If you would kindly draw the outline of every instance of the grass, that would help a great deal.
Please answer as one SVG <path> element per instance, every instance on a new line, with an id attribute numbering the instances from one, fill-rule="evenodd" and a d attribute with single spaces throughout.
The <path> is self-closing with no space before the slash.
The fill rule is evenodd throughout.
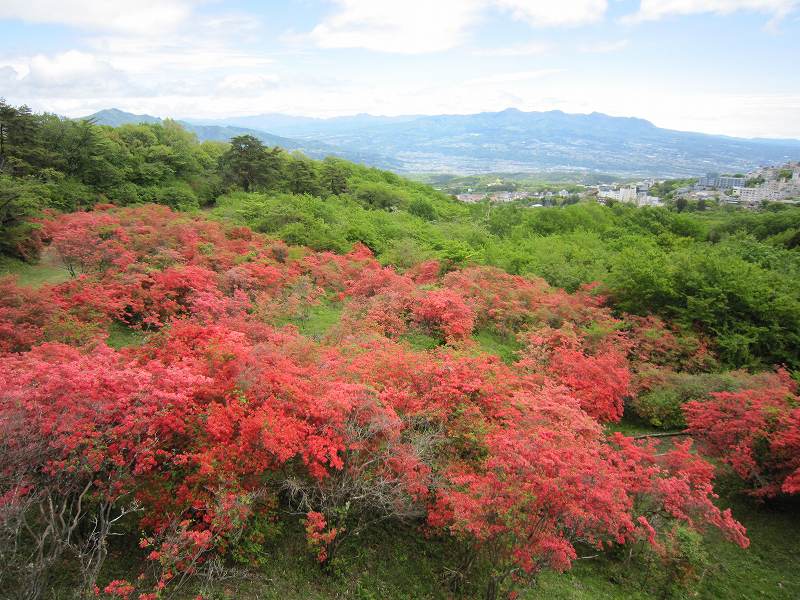
<path id="1" fill-rule="evenodd" d="M 479 345 L 482 351 L 498 356 L 507 364 L 511 364 L 517 360 L 517 353 L 521 348 L 521 346 L 513 335 L 502 334 L 493 330 L 483 329 L 473 334 L 473 338 Z"/>
<path id="2" fill-rule="evenodd" d="M 38 263 L 27 263 L 14 258 L 0 256 L 0 276 L 9 275 L 16 275 L 19 285 L 35 287 L 40 287 L 45 284 L 57 284 L 68 280 L 70 276 L 67 270 L 57 262 L 52 254 L 44 252 L 41 259 Z"/>
<path id="3" fill-rule="evenodd" d="M 415 329 L 416 330 L 411 330 L 399 337 L 406 342 L 408 342 L 410 346 L 416 350 L 420 351 L 433 350 L 444 343 L 438 338 L 430 335 L 421 330 Z"/>
<path id="4" fill-rule="evenodd" d="M 708 535 L 705 544 L 707 550 L 716 563 L 704 581 L 699 591 L 701 597 L 737 600 L 749 600 L 757 598 L 779 600 L 800 598 L 800 521 L 797 517 L 800 512 L 800 501 L 773 501 L 768 504 L 761 504 L 736 492 L 734 481 L 723 477 L 716 485 L 721 494 L 720 505 L 731 508 L 735 517 L 747 528 L 752 545 L 745 550 L 726 542 L 714 531 Z"/>
<path id="5" fill-rule="evenodd" d="M 312 306 L 304 318 L 297 318 L 287 321 L 297 326 L 300 333 L 305 336 L 318 340 L 322 338 L 331 328 L 339 322 L 343 309 L 342 303 L 323 301 L 320 304 Z"/>
<path id="6" fill-rule="evenodd" d="M 282 519 L 279 536 L 263 545 L 264 562 L 261 566 L 231 566 L 242 571 L 235 577 L 206 584 L 195 581 L 169 598 L 192 600 L 201 592 L 205 600 L 235 599 L 240 600 L 380 600 L 388 598 L 443 599 L 450 597 L 441 579 L 443 567 L 454 554 L 451 540 L 434 538 L 427 540 L 412 528 L 388 525 L 370 530 L 358 537 L 344 542 L 338 557 L 327 570 L 323 570 L 306 545 L 304 530 L 299 517 L 292 516 Z M 136 537 L 114 539 L 101 583 L 115 578 L 134 580 L 142 570 L 143 552 L 135 545 Z"/>
<path id="7" fill-rule="evenodd" d="M 145 342 L 146 338 L 145 334 L 140 331 L 131 328 L 121 323 L 115 321 L 109 326 L 106 344 L 111 347 L 117 349 L 141 345 Z"/>
<path id="8" fill-rule="evenodd" d="M 733 482 L 724 477 L 718 486 L 723 493 L 718 504 L 732 509 L 735 517 L 746 526 L 752 545 L 747 549 L 742 549 L 724 539 L 715 531 L 709 531 L 701 545 L 712 561 L 696 589 L 686 593 L 684 597 L 733 600 L 787 600 L 800 598 L 800 522 L 797 518 L 799 503 L 774 503 L 770 505 L 761 505 L 735 491 Z M 581 561 L 572 571 L 565 574 L 546 573 L 541 577 L 538 588 L 522 598 L 546 597 L 553 600 L 624 599 L 660 600 L 663 596 L 639 573 L 633 571 L 624 583 L 614 583 L 610 560 Z"/>
<path id="9" fill-rule="evenodd" d="M 305 600 L 440 599 L 481 597 L 486 568 L 478 567 L 467 580 L 461 595 L 452 594 L 445 581 L 445 575 L 456 563 L 457 549 L 451 540 L 433 537 L 428 540 L 412 527 L 385 525 L 344 543 L 331 569 L 323 572 L 305 545 L 303 528 L 295 516 L 283 520 L 280 535 L 264 546 L 264 566 L 247 568 L 236 578 L 207 585 L 193 584 L 177 596 L 187 600 L 202 592 L 206 600 L 235 598 L 245 600 Z M 800 598 L 800 523 L 796 517 L 798 504 L 759 505 L 737 492 L 733 480 L 723 479 L 721 505 L 732 507 L 736 516 L 745 524 L 752 541 L 751 548 L 743 550 L 710 532 L 701 544 L 712 561 L 695 590 L 671 595 L 665 594 L 647 575 L 646 571 L 635 560 L 628 569 L 619 560 L 602 556 L 594 559 L 575 561 L 573 569 L 565 573 L 545 572 L 539 576 L 534 586 L 521 592 L 520 598 L 526 600 L 660 600 L 667 598 L 689 598 L 739 600 L 787 600 Z M 112 554 L 105 577 L 134 577 L 142 567 L 130 558 L 140 552 L 132 547 L 128 552 L 121 548 Z"/>
<path id="10" fill-rule="evenodd" d="M 636 436 L 657 433 L 666 433 L 667 430 L 657 428 L 646 421 L 640 418 L 626 407 L 622 420 L 616 423 L 605 423 L 605 429 L 607 433 L 619 432 L 627 436 Z"/>

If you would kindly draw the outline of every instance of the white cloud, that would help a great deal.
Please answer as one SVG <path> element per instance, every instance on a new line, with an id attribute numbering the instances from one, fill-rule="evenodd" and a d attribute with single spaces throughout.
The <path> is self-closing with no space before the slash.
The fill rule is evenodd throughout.
<path id="1" fill-rule="evenodd" d="M 213 69 L 259 69 L 274 62 L 272 58 L 263 54 L 247 52 L 233 48 L 225 38 L 215 37 L 198 31 L 199 35 L 177 35 L 166 38 L 123 37 L 115 36 L 94 37 L 87 40 L 89 47 L 97 54 L 103 56 L 117 68 L 136 74 L 163 73 L 172 70 L 195 73 Z"/>
<path id="2" fill-rule="evenodd" d="M 649 118 L 661 126 L 732 134 L 800 137 L 800 101 L 793 78 L 784 79 L 784 94 L 737 95 L 722 91 L 712 96 L 712 82 L 705 87 L 709 95 L 666 83 L 660 90 L 640 84 L 642 75 L 616 80 L 603 67 L 613 64 L 614 56 L 602 57 L 596 69 L 582 68 L 590 56 L 574 56 L 575 52 L 614 52 L 627 44 L 600 26 L 561 45 L 548 30 L 546 41 L 531 29 L 528 41 L 501 47 L 495 25 L 506 25 L 514 34 L 528 26 L 568 26 L 605 18 L 606 3 L 493 0 L 412 0 L 402 3 L 385 0 L 339 0 L 305 39 L 302 52 L 280 52 L 251 16 L 217 15 L 218 10 L 192 12 L 194 0 L 167 0 L 137 4 L 112 0 L 102 5 L 99 15 L 89 3 L 0 0 L 0 18 L 24 19 L 39 23 L 64 23 L 87 30 L 78 41 L 70 36 L 71 45 L 42 54 L 33 36 L 27 53 L 0 46 L 0 89 L 10 102 L 31 104 L 34 108 L 78 117 L 112 105 L 133 112 L 169 116 L 221 117 L 271 111 L 322 116 L 349 114 L 470 113 L 514 107 L 527 110 L 596 111 Z M 641 1 L 642 14 L 652 19 L 686 11 L 720 13 L 747 8 L 773 16 L 784 14 L 798 1 Z M 394 58 L 347 56 L 313 49 L 313 45 L 329 48 L 364 48 L 412 55 Z M 414 54 L 449 49 L 465 42 L 469 44 L 460 54 L 441 56 L 427 62 Z M 494 56 L 507 65 L 491 72 L 477 56 Z M 134 19 L 144 5 L 156 16 L 163 6 L 166 15 Z M 541 65 L 535 57 L 550 52 L 555 63 Z M 492 27 L 479 31 L 480 21 L 492 18 Z M 135 20 L 122 24 L 111 11 Z M 565 67 L 567 75 L 557 76 L 558 70 L 537 67 Z"/>
<path id="3" fill-rule="evenodd" d="M 172 0 L 90 3 L 68 0 L 62 5 L 78 13 L 72 16 L 54 4 L 36 0 L 29 2 L 34 9 L 28 10 L 20 2 L 0 0 L 0 18 L 14 18 L 66 24 L 90 29 L 79 48 L 49 54 L 9 55 L 0 51 L 0 88 L 6 96 L 44 103 L 57 101 L 69 106 L 73 99 L 106 98 L 109 105 L 121 104 L 127 98 L 137 97 L 206 95 L 210 90 L 249 97 L 266 89 L 275 76 L 271 71 L 273 60 L 262 52 L 246 51 L 247 39 L 257 33 L 259 21 L 250 16 L 233 14 L 190 15 L 189 2 Z M 120 11 L 114 18 L 102 19 L 110 9 Z M 140 19 L 139 10 L 148 14 Z"/>
<path id="4" fill-rule="evenodd" d="M 506 83 L 512 83 L 526 81 L 540 78 L 561 72 L 561 69 L 541 69 L 537 70 L 503 73 L 472 79 L 465 82 L 468 85 L 492 85 Z"/>
<path id="5" fill-rule="evenodd" d="M 751 11 L 764 13 L 778 20 L 784 17 L 800 6 L 800 0 L 641 0 L 639 11 L 622 19 L 627 22 L 638 22 L 655 20 L 674 15 L 687 15 L 704 13 L 729 14 L 738 11 Z"/>
<path id="6" fill-rule="evenodd" d="M 188 0 L 104 0 L 100 1 L 84 0 L 3 0 L 0 4 L 0 19 L 16 19 L 31 23 L 59 24 L 87 29 L 113 31 L 149 35 L 171 31 L 190 17 L 192 10 L 192 2 Z"/>
<path id="7" fill-rule="evenodd" d="M 339 10 L 314 28 L 309 35 L 318 46 L 324 48 L 361 48 L 376 51 L 410 54 L 433 52 L 449 49 L 462 41 L 465 28 L 476 19 L 481 4 L 480 0 L 405 0 L 402 4 L 387 0 L 336 0 Z"/>
<path id="8" fill-rule="evenodd" d="M 320 48 L 361 48 L 375 51 L 408 54 L 418 54 L 442 51 L 455 47 L 464 40 L 466 30 L 490 9 L 498 9 L 535 27 L 572 26 L 587 24 L 602 19 L 607 8 L 607 0 L 561 0 L 555 3 L 529 0 L 406 0 L 400 4 L 394 0 L 333 0 L 339 9 L 315 27 L 308 36 Z"/>
<path id="9" fill-rule="evenodd" d="M 527 22 L 534 27 L 577 26 L 599 21 L 603 18 L 607 9 L 607 0 L 562 0 L 548 1 L 526 0 L 495 0 L 496 4 L 503 9 L 510 10 L 514 17 Z"/>
<path id="10" fill-rule="evenodd" d="M 59 95 L 85 98 L 100 94 L 120 94 L 129 93 L 136 88 L 122 71 L 116 69 L 109 63 L 91 54 L 74 50 L 70 50 L 50 56 L 41 54 L 33 56 L 26 61 L 0 65 L 4 72 L 4 87 L 16 94 L 32 97 L 48 95 Z"/>
<path id="11" fill-rule="evenodd" d="M 242 74 L 227 75 L 220 82 L 217 88 L 219 93 L 223 94 L 232 94 L 246 96 L 257 96 L 266 90 L 275 88 L 279 82 L 279 78 L 274 75 L 261 75 L 250 73 L 240 73 Z"/>
<path id="12" fill-rule="evenodd" d="M 520 44 L 508 47 L 480 49 L 473 52 L 474 55 L 483 56 L 496 57 L 532 56 L 545 54 L 551 50 L 551 45 L 543 42 L 528 42 L 530 43 Z"/>
<path id="13" fill-rule="evenodd" d="M 628 47 L 630 43 L 628 39 L 602 41 L 583 44 L 579 46 L 579 51 L 586 53 L 605 54 L 620 51 Z"/>

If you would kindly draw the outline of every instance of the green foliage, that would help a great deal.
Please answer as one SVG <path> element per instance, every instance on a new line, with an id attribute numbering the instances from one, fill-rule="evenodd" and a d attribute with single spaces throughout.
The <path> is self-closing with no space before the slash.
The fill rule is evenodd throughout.
<path id="1" fill-rule="evenodd" d="M 420 198 L 416 198 L 408 205 L 408 212 L 425 220 L 430 221 L 434 221 L 437 217 L 436 211 L 432 204 L 428 201 Z"/>
<path id="2" fill-rule="evenodd" d="M 488 330 L 484 329 L 477 332 L 472 336 L 478 343 L 482 351 L 498 356 L 507 364 L 513 363 L 518 359 L 517 352 L 521 346 L 513 335 L 504 335 L 492 330 Z"/>
<path id="3" fill-rule="evenodd" d="M 405 196 L 392 186 L 386 183 L 378 182 L 366 182 L 359 185 L 354 191 L 356 199 L 368 208 L 382 209 L 386 210 L 407 205 L 407 200 Z"/>
<path id="4" fill-rule="evenodd" d="M 250 135 L 242 135 L 231 139 L 230 147 L 220 158 L 220 170 L 224 179 L 229 185 L 243 189 L 245 192 L 261 188 L 273 187 L 281 176 L 280 167 L 280 148 L 266 149 L 260 140 Z"/>
<path id="5" fill-rule="evenodd" d="M 621 310 L 642 314 L 655 312 L 692 326 L 699 326 L 713 336 L 721 359 L 728 365 L 736 367 L 785 362 L 794 367 L 800 364 L 795 350 L 800 339 L 800 301 L 797 278 L 746 260 L 733 248 L 727 245 L 682 244 L 668 250 L 642 239 L 639 245 L 626 247 L 615 257 L 607 282 L 616 304 Z"/>
<path id="6" fill-rule="evenodd" d="M 42 196 L 38 193 L 39 184 L 18 181 L 5 176 L 0 176 L 0 253 L 26 259 L 34 259 L 38 254 L 38 246 L 35 241 L 35 234 L 38 227 L 31 219 L 39 215 L 43 207 Z"/>
<path id="7" fill-rule="evenodd" d="M 573 291 L 588 282 L 603 281 L 619 309 L 640 314 L 656 313 L 711 335 L 725 365 L 736 367 L 781 363 L 799 365 L 795 349 L 800 338 L 799 306 L 800 264 L 797 253 L 768 238 L 768 233 L 792 231 L 783 225 L 790 217 L 759 218 L 758 223 L 772 223 L 772 227 L 757 231 L 762 238 L 729 234 L 716 245 L 706 241 L 722 220 L 719 213 L 707 211 L 708 217 L 653 208 L 639 209 L 621 205 L 610 208 L 590 203 L 555 209 L 532 210 L 511 206 L 467 206 L 456 203 L 428 188 L 400 180 L 386 202 L 376 199 L 393 187 L 377 171 L 353 166 L 349 185 L 354 192 L 326 198 L 282 194 L 230 195 L 219 198 L 217 214 L 279 237 L 317 249 L 346 250 L 355 242 L 365 243 L 384 262 L 406 268 L 427 258 L 440 259 L 443 270 L 470 263 L 497 265 L 510 273 L 541 276 L 553 285 Z M 435 220 L 413 207 L 425 204 L 438 214 Z M 737 230 L 746 229 L 752 221 L 745 219 Z M 373 209 L 393 205 L 393 211 Z"/>
<path id="8" fill-rule="evenodd" d="M 676 526 L 666 537 L 665 543 L 657 550 L 643 544 L 625 560 L 607 564 L 612 579 L 621 582 L 626 582 L 633 587 L 641 585 L 653 596 L 665 599 L 676 599 L 688 600 L 696 595 L 698 586 L 707 573 L 712 561 L 704 545 L 702 536 L 686 527 Z"/>
<path id="9" fill-rule="evenodd" d="M 572 291 L 587 283 L 600 281 L 618 309 L 641 314 L 655 313 L 708 335 L 726 365 L 735 367 L 780 364 L 800 368 L 797 346 L 800 341 L 800 208 L 780 206 L 757 212 L 705 206 L 707 210 L 678 212 L 664 208 L 636 208 L 621 202 L 608 207 L 589 201 L 553 208 L 530 209 L 518 203 L 465 205 L 422 183 L 331 157 L 319 162 L 265 147 L 257 139 L 241 136 L 228 143 L 200 142 L 173 121 L 114 128 L 38 114 L 0 101 L 0 253 L 34 260 L 38 250 L 36 225 L 31 221 L 45 209 L 71 211 L 108 201 L 121 205 L 152 201 L 187 211 L 217 203 L 216 214 L 285 240 L 319 250 L 348 251 L 356 241 L 367 245 L 383 263 L 407 268 L 425 259 L 439 259 L 443 270 L 470 263 L 492 264 L 514 274 L 543 276 L 550 284 Z M 496 175 L 435 179 L 449 187 L 546 189 L 540 181 L 497 181 Z M 655 191 L 667 197 L 688 179 L 662 183 Z"/>
<path id="10" fill-rule="evenodd" d="M 684 428 L 686 424 L 683 416 L 682 405 L 689 401 L 707 399 L 712 392 L 735 391 L 741 387 L 739 382 L 733 374 L 696 373 L 670 373 L 658 386 L 651 390 L 640 394 L 631 400 L 631 406 L 636 413 L 655 427 L 670 429 Z"/>
<path id="11" fill-rule="evenodd" d="M 343 194 L 348 191 L 348 179 L 351 171 L 347 163 L 344 161 L 329 157 L 323 162 L 321 174 L 321 183 L 323 192 L 336 195 Z"/>

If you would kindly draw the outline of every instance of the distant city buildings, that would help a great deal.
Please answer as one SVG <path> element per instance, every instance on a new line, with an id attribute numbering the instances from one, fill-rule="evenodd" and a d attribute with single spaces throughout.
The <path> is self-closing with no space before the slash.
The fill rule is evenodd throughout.
<path id="1" fill-rule="evenodd" d="M 744 177 L 721 176 L 712 172 L 700 178 L 692 190 L 681 188 L 676 191 L 677 197 L 693 200 L 712 198 L 727 204 L 738 204 L 749 207 L 756 207 L 766 201 L 779 202 L 791 202 L 800 201 L 800 162 L 791 162 L 783 165 L 763 167 L 749 173 Z"/>
<path id="2" fill-rule="evenodd" d="M 660 198 L 650 195 L 649 191 L 654 182 L 652 181 L 644 181 L 632 184 L 625 186 L 615 187 L 604 185 L 597 186 L 597 194 L 599 199 L 604 200 L 614 200 L 619 202 L 630 203 L 640 206 L 660 206 L 663 204 Z"/>
<path id="3" fill-rule="evenodd" d="M 792 173 L 791 177 L 787 179 L 783 178 L 769 180 L 752 187 L 742 187 L 734 189 L 734 193 L 742 203 L 761 203 L 765 201 L 772 201 L 776 202 L 787 201 L 800 201 L 800 170 Z"/>
<path id="4" fill-rule="evenodd" d="M 737 187 L 744 187 L 746 182 L 746 177 L 728 176 L 721 176 L 716 173 L 709 173 L 704 177 L 700 177 L 696 186 L 700 188 L 731 189 Z"/>
<path id="5" fill-rule="evenodd" d="M 696 184 L 674 188 L 669 197 L 697 202 L 708 202 L 738 205 L 754 208 L 765 202 L 800 202 L 800 162 L 790 162 L 782 165 L 762 167 L 743 176 L 721 175 L 717 173 L 709 173 L 699 178 Z M 499 191 L 475 192 L 469 187 L 467 193 L 458 194 L 457 198 L 462 202 L 471 203 L 487 200 L 493 203 L 504 203 L 523 200 L 536 201 L 528 206 L 548 206 L 578 196 L 585 199 L 596 199 L 603 204 L 612 201 L 632 204 L 638 206 L 663 206 L 663 199 L 651 194 L 652 187 L 665 181 L 650 180 L 610 185 L 581 186 L 577 192 L 574 187 L 557 191 Z M 509 185 L 498 179 L 486 185 L 489 188 Z"/>
<path id="6" fill-rule="evenodd" d="M 456 196 L 459 201 L 467 203 L 476 203 L 481 201 L 488 196 L 487 194 L 479 193 L 463 193 Z"/>
<path id="7" fill-rule="evenodd" d="M 519 191 L 503 191 L 479 193 L 469 192 L 456 195 L 457 200 L 467 203 L 474 203 L 486 200 L 493 203 L 504 203 L 523 200 L 530 200 L 532 199 L 550 201 L 555 198 L 568 198 L 571 194 L 566 190 L 563 189 L 558 192 L 546 191 L 541 192 Z"/>

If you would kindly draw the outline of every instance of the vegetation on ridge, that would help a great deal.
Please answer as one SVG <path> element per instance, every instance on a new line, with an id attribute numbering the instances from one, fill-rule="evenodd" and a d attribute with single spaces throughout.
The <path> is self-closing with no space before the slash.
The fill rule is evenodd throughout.
<path id="1" fill-rule="evenodd" d="M 684 597 L 693 593 L 736 598 L 729 569 L 748 569 L 747 589 L 788 598 L 797 592 L 798 582 L 761 562 L 766 554 L 791 564 L 773 528 L 792 529 L 780 509 L 800 492 L 800 400 L 791 370 L 797 367 L 797 211 L 790 209 L 747 216 L 715 210 L 700 214 L 584 204 L 537 211 L 516 206 L 462 205 L 422 184 L 338 160 L 312 161 L 240 138 L 232 144 L 199 144 L 173 123 L 103 128 L 2 106 L 3 200 L 3 270 L 25 276 L 0 278 L 0 562 L 0 593 L 33 598 L 68 590 L 111 598 L 225 597 L 230 577 L 240 595 L 275 595 L 293 578 L 313 596 L 501 597 L 540 592 L 579 598 L 582 580 L 594 596 Z M 386 586 L 360 571 L 361 558 L 386 569 L 376 547 L 394 553 L 398 564 Z M 652 426 L 693 435 L 637 440 L 620 432 L 652 433 Z M 747 532 L 727 505 L 732 504 L 755 526 Z M 724 501 L 714 492 L 715 470 L 722 474 Z"/>

